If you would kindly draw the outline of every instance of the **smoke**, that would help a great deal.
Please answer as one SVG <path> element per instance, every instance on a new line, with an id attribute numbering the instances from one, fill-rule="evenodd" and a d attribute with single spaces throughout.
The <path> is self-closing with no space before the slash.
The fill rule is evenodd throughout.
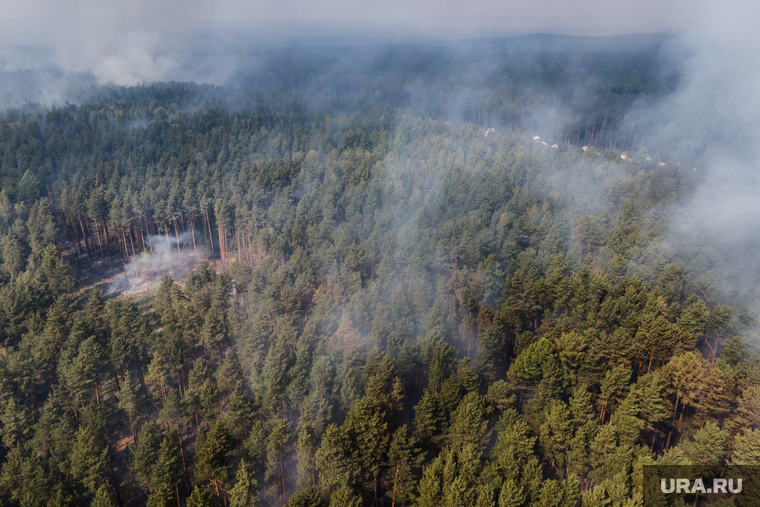
<path id="1" fill-rule="evenodd" d="M 760 137 L 760 39 L 756 34 L 756 20 L 760 14 L 760 6 L 754 3 L 734 1 L 716 5 L 708 1 L 687 6 L 692 17 L 688 28 L 663 49 L 661 56 L 664 71 L 679 74 L 676 90 L 655 103 L 639 103 L 629 111 L 627 121 L 620 130 L 645 133 L 647 149 L 673 161 L 673 177 L 686 171 L 697 176 L 699 183 L 691 196 L 683 202 L 673 204 L 667 212 L 673 219 L 662 248 L 689 268 L 697 278 L 697 287 L 719 287 L 720 291 L 711 295 L 760 320 L 755 287 L 760 283 L 760 260 L 756 253 L 760 247 L 760 153 L 757 141 Z"/>
<path id="2" fill-rule="evenodd" d="M 150 235 L 145 237 L 145 244 L 149 246 L 149 250 L 134 257 L 124 268 L 124 273 L 108 286 L 106 294 L 122 293 L 128 295 L 139 293 L 150 289 L 157 285 L 164 276 L 169 275 L 176 281 L 182 281 L 197 267 L 200 262 L 208 256 L 205 247 L 193 243 L 192 231 L 186 231 L 178 236 Z"/>
<path id="3" fill-rule="evenodd" d="M 238 0 L 166 0 L 159 3 L 140 0 L 128 2 L 76 0 L 59 3 L 32 0 L 5 7 L 0 15 L 0 70 L 54 68 L 65 72 L 92 74 L 98 84 L 132 85 L 157 81 L 192 81 L 222 85 L 238 72 L 250 70 L 252 52 L 265 48 L 300 45 L 311 46 L 329 44 L 341 39 L 344 44 L 388 42 L 500 36 L 540 32 L 602 35 L 620 33 L 651 33 L 677 28 L 679 24 L 666 15 L 668 2 L 644 0 L 609 3 L 601 0 L 583 0 L 583 5 L 555 0 L 544 0 L 528 5 L 518 5 L 490 0 L 477 3 L 391 0 L 382 4 L 341 0 L 306 2 L 302 0 L 242 2 Z"/>

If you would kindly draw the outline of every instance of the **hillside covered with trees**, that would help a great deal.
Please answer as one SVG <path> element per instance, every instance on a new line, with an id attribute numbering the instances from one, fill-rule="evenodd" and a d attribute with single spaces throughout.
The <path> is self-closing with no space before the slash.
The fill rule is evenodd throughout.
<path id="1" fill-rule="evenodd" d="M 751 295 L 726 287 L 719 252 L 674 250 L 667 241 L 673 226 L 672 208 L 692 198 L 702 174 L 650 152 L 631 136 L 617 146 L 614 133 L 588 148 L 607 116 L 583 119 L 573 130 L 546 133 L 539 125 L 489 115 L 454 118 L 380 95 L 371 100 L 349 94 L 306 103 L 304 88 L 233 89 L 175 83 L 104 89 L 80 106 L 6 110 L 0 129 L 0 506 L 202 506 L 633 507 L 643 505 L 641 470 L 645 464 L 760 464 L 760 358 Z M 174 263 L 205 257 L 185 280 L 164 276 L 156 289 L 134 296 L 108 292 L 110 280 L 86 280 L 155 254 L 157 240 L 166 243 Z M 620 119 L 614 108 L 651 89 L 647 80 L 633 91 L 602 82 L 594 98 L 611 103 L 609 124 Z"/>

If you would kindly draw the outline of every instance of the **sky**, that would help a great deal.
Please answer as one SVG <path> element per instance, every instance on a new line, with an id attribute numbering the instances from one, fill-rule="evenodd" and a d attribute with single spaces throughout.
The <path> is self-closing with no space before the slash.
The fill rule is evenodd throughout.
<path id="1" fill-rule="evenodd" d="M 264 44 L 286 41 L 294 37 L 313 36 L 383 37 L 391 40 L 409 37 L 470 37 L 545 32 L 580 35 L 604 35 L 682 30 L 694 24 L 693 3 L 686 9 L 681 0 L 536 0 L 532 1 L 498 0 L 467 1 L 456 0 L 331 0 L 318 2 L 305 0 L 220 0 L 212 2 L 201 0 L 163 0 L 159 2 L 144 0 L 30 0 L 23 2 L 3 0 L 0 4 L 0 71 L 24 68 L 55 67 L 67 71 L 92 73 L 101 84 L 133 85 L 144 81 L 193 79 L 221 84 L 225 77 L 224 67 L 231 67 L 231 62 L 220 62 L 221 71 L 201 75 L 188 71 L 183 57 L 190 47 L 202 46 L 204 40 L 213 45 L 233 44 L 243 39 L 250 43 Z"/>

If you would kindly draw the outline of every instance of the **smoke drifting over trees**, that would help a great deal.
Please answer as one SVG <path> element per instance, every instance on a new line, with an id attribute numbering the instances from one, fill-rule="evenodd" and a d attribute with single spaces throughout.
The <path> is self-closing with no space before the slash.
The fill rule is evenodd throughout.
<path id="1" fill-rule="evenodd" d="M 424 35 L 396 28 L 370 39 L 361 30 L 328 37 L 334 30 L 272 36 L 219 29 L 226 15 L 253 16 L 238 2 L 150 4 L 98 4 L 77 0 L 65 11 L 42 52 L 3 45 L 2 101 L 13 106 L 0 114 L 0 507 L 63 505 L 405 507 L 529 505 L 547 507 L 641 506 L 640 470 L 650 464 L 760 464 L 760 341 L 758 153 L 760 69 L 753 13 L 734 4 L 673 20 L 634 4 L 536 5 L 509 18 L 529 28 L 543 11 L 572 25 L 565 35 L 484 33 L 489 24 L 462 16 L 464 37 L 436 38 L 443 23 L 428 21 Z M 388 21 L 423 19 L 433 5 L 425 0 L 407 6 L 349 3 L 260 5 L 262 21 L 291 8 L 304 23 L 332 16 L 342 22 L 362 11 Z M 584 37 L 574 35 L 605 14 L 652 30 L 688 28 L 682 32 Z M 124 269 L 104 290 L 75 286 L 88 266 Z M 488 2 L 468 7 L 479 16 L 508 8 Z M 16 70 L 25 53 L 36 55 L 30 70 Z M 131 297 L 161 280 L 155 296 Z M 440 13 L 455 18 L 461 9 L 451 4 Z M 181 30 L 163 30 L 176 13 Z M 9 13 L 36 12 L 35 3 Z"/>
<path id="2" fill-rule="evenodd" d="M 150 251 L 144 251 L 132 258 L 124 267 L 124 271 L 108 288 L 105 294 L 121 293 L 128 295 L 155 287 L 165 275 L 177 281 L 183 282 L 189 273 L 198 267 L 200 261 L 206 259 L 208 255 L 207 249 L 202 245 L 194 245 L 193 232 L 187 231 L 177 236 L 153 235 L 145 237 L 145 244 L 149 245 Z"/>

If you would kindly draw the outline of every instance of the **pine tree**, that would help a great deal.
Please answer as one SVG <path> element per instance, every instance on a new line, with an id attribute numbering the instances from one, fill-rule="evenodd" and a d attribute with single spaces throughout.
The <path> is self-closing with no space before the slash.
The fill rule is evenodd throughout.
<path id="1" fill-rule="evenodd" d="M 233 448 L 232 438 L 223 422 L 219 421 L 206 433 L 196 452 L 196 463 L 195 474 L 196 480 L 203 484 L 213 487 L 220 503 L 224 485 L 228 478 L 229 469 L 228 464 Z"/>
<path id="2" fill-rule="evenodd" d="M 353 459 L 352 467 L 356 472 L 356 476 L 362 483 L 372 482 L 371 490 L 375 493 L 375 501 L 378 501 L 380 473 L 382 469 L 383 459 L 389 443 L 388 424 L 386 420 L 386 407 L 382 402 L 370 397 L 364 397 L 354 405 L 346 419 L 344 426 L 351 448 L 350 454 Z"/>
<path id="3" fill-rule="evenodd" d="M 566 458 L 566 453 L 569 447 L 573 429 L 570 411 L 565 403 L 559 400 L 555 400 L 548 408 L 544 421 L 540 428 L 540 442 L 546 456 L 551 459 L 552 466 L 553 468 L 564 465 Z"/>
<path id="4" fill-rule="evenodd" d="M 355 493 L 349 486 L 345 485 L 333 493 L 330 498 L 329 507 L 362 507 L 362 499 L 358 496 Z"/>
<path id="5" fill-rule="evenodd" d="M 535 446 L 537 439 L 533 434 L 530 427 L 514 409 L 504 414 L 500 419 L 497 425 L 497 441 L 491 453 L 491 458 L 499 472 L 505 477 L 518 478 L 520 468 L 526 463 L 527 459 L 535 453 Z"/>
<path id="6" fill-rule="evenodd" d="M 132 434 L 133 442 L 136 443 L 136 427 L 139 420 L 144 414 L 140 393 L 139 386 L 134 383 L 129 372 L 127 372 L 123 383 L 120 390 L 117 394 L 119 408 L 126 413 Z"/>
<path id="7" fill-rule="evenodd" d="M 698 396 L 702 388 L 706 371 L 706 362 L 702 357 L 690 352 L 677 356 L 673 357 L 663 370 L 664 373 L 676 395 L 676 400 L 674 412 L 674 416 L 678 413 L 679 403 L 681 407 L 681 413 L 679 417 L 679 421 L 683 414 L 685 407 L 692 407 L 697 404 Z"/>
<path id="8" fill-rule="evenodd" d="M 579 480 L 574 476 L 570 476 L 562 482 L 563 489 L 562 500 L 561 506 L 565 507 L 576 507 L 580 504 L 581 498 L 581 490 Z"/>
<path id="9" fill-rule="evenodd" d="M 155 351 L 151 362 L 148 367 L 148 375 L 146 379 L 151 385 L 151 392 L 155 398 L 161 400 L 166 396 L 168 385 L 166 370 L 166 363 L 164 357 L 159 351 Z"/>
<path id="10" fill-rule="evenodd" d="M 225 419 L 233 435 L 242 439 L 252 425 L 255 414 L 253 402 L 243 390 L 241 382 L 238 382 L 229 399 L 228 410 Z"/>
<path id="11" fill-rule="evenodd" d="M 491 408 L 495 410 L 500 415 L 504 413 L 507 410 L 513 407 L 516 401 L 516 397 L 506 381 L 502 380 L 497 380 L 489 385 L 486 396 L 486 400 Z"/>
<path id="12" fill-rule="evenodd" d="M 80 426 L 76 433 L 71 455 L 71 471 L 73 476 L 82 482 L 84 486 L 92 495 L 96 494 L 99 487 L 104 481 L 103 473 L 108 452 L 108 448 L 105 442 L 106 432 L 106 425 L 102 412 L 97 405 L 91 404 L 82 411 Z"/>
<path id="13" fill-rule="evenodd" d="M 750 385 L 743 390 L 738 399 L 737 404 L 737 408 L 726 423 L 726 427 L 735 432 L 739 429 L 749 427 L 760 428 L 760 385 Z"/>
<path id="14" fill-rule="evenodd" d="M 644 372 L 648 373 L 658 365 L 664 363 L 676 350 L 692 350 L 694 346 L 694 339 L 690 332 L 670 324 L 664 316 L 660 314 L 644 321 L 637 331 L 635 341 L 637 348 L 637 358 Z"/>
<path id="15" fill-rule="evenodd" d="M 185 423 L 183 422 L 185 410 L 183 397 L 180 395 L 179 391 L 173 388 L 169 388 L 159 413 L 162 421 L 165 424 L 179 427 L 179 423 Z"/>
<path id="16" fill-rule="evenodd" d="M 223 360 L 216 373 L 217 384 L 221 392 L 226 395 L 230 394 L 238 383 L 242 381 L 242 369 L 236 356 L 232 349 L 228 349 Z"/>
<path id="17" fill-rule="evenodd" d="M 275 479 L 276 486 L 280 491 L 281 501 L 284 502 L 285 486 L 285 470 L 284 466 L 285 454 L 285 446 L 290 439 L 291 435 L 288 429 L 289 424 L 284 420 L 277 418 L 272 423 L 267 445 L 267 459 L 266 472 L 265 476 L 267 480 Z"/>
<path id="18" fill-rule="evenodd" d="M 725 430 L 721 430 L 717 424 L 708 421 L 691 439 L 682 442 L 679 446 L 692 463 L 699 465 L 715 465 L 719 464 L 725 454 L 725 443 L 728 432 Z"/>
<path id="19" fill-rule="evenodd" d="M 200 412 L 206 423 L 207 427 L 219 417 L 220 412 L 219 401 L 221 396 L 216 384 L 211 378 L 205 381 L 199 394 Z"/>
<path id="20" fill-rule="evenodd" d="M 161 443 L 156 458 L 155 462 L 151 468 L 151 493 L 148 500 L 148 507 L 170 507 L 180 502 L 178 485 L 180 481 L 183 467 L 180 455 L 179 434 L 176 428 L 168 433 Z"/>
<path id="21" fill-rule="evenodd" d="M 104 362 L 104 354 L 103 349 L 96 337 L 92 336 L 82 342 L 79 347 L 78 353 L 68 373 L 73 394 L 77 397 L 83 405 L 87 401 L 93 397 L 100 403 L 100 396 L 99 389 L 98 374 Z"/>
<path id="22" fill-rule="evenodd" d="M 166 310 L 172 306 L 171 293 L 171 289 L 174 284 L 174 282 L 170 276 L 166 274 L 162 279 L 156 296 L 156 300 L 154 306 L 158 313 L 162 315 L 166 312 Z"/>
<path id="23" fill-rule="evenodd" d="M 600 422 L 604 422 L 607 415 L 611 414 L 628 391 L 631 374 L 630 370 L 621 365 L 608 370 L 600 387 L 601 393 L 599 397 L 600 409 Z"/>
<path id="24" fill-rule="evenodd" d="M 332 491 L 347 481 L 351 481 L 356 471 L 351 465 L 349 450 L 350 443 L 344 430 L 334 424 L 330 424 L 324 433 L 321 444 L 315 456 L 316 467 L 319 472 L 320 487 L 326 491 Z"/>
<path id="25" fill-rule="evenodd" d="M 488 413 L 483 398 L 475 392 L 469 392 L 462 400 L 456 410 L 452 415 L 452 419 L 448 439 L 451 444 L 455 447 L 460 447 L 466 444 L 472 444 L 484 450 L 490 435 L 487 428 L 487 419 Z"/>
<path id="26" fill-rule="evenodd" d="M 731 409 L 732 402 L 736 399 L 735 390 L 736 381 L 733 374 L 720 359 L 714 368 L 713 366 L 703 379 L 703 383 L 702 392 L 696 404 L 696 415 L 698 419 L 702 421 L 709 420 L 720 423 L 727 417 Z"/>
<path id="27" fill-rule="evenodd" d="M 743 434 L 735 436 L 734 449 L 731 458 L 731 464 L 736 465 L 751 465 L 755 466 L 760 465 L 760 430 L 749 428 L 744 430 Z"/>
<path id="28" fill-rule="evenodd" d="M 552 479 L 548 479 L 543 482 L 541 486 L 537 501 L 532 504 L 542 507 L 563 507 L 568 504 L 563 503 L 563 496 L 564 490 L 562 482 Z"/>
<path id="29" fill-rule="evenodd" d="M 417 474 L 416 470 L 420 468 L 425 458 L 418 448 L 418 442 L 410 433 L 405 424 L 394 433 L 388 453 L 388 467 L 387 476 L 394 486 L 386 494 L 391 499 L 391 507 L 395 507 L 396 504 L 403 505 L 413 498 L 415 486 L 417 481 Z"/>
<path id="30" fill-rule="evenodd" d="M 590 448 L 590 452 L 591 464 L 595 467 L 602 467 L 607 461 L 608 457 L 614 453 L 617 446 L 617 438 L 615 433 L 615 429 L 613 425 L 608 424 L 602 426 L 591 443 Z"/>
<path id="31" fill-rule="evenodd" d="M 431 440 L 436 442 L 444 427 L 445 419 L 443 404 L 440 395 L 429 389 L 423 394 L 422 398 L 415 408 L 414 425 L 415 435 L 424 442 Z"/>
<path id="32" fill-rule="evenodd" d="M 258 491 L 257 483 L 251 474 L 245 461 L 241 461 L 240 465 L 236 474 L 236 484 L 230 489 L 229 498 L 229 507 L 256 507 L 259 505 L 257 497 Z"/>
<path id="33" fill-rule="evenodd" d="M 132 458 L 131 467 L 138 479 L 142 484 L 150 489 L 152 488 L 151 480 L 153 467 L 157 461 L 161 442 L 161 430 L 154 420 L 150 420 L 142 426 L 137 443 L 132 449 Z"/>
<path id="34" fill-rule="evenodd" d="M 29 438 L 31 431 L 31 421 L 26 409 L 23 405 L 17 405 L 14 397 L 10 396 L 5 404 L 5 408 L 0 419 L 2 423 L 0 430 L 3 446 L 9 450 L 24 442 Z"/>
<path id="35" fill-rule="evenodd" d="M 315 434 L 313 424 L 304 417 L 302 417 L 298 427 L 298 437 L 296 445 L 297 465 L 297 473 L 296 488 L 301 489 L 316 488 L 316 467 L 315 456 L 317 449 Z"/>
<path id="36" fill-rule="evenodd" d="M 543 470 L 537 456 L 530 456 L 527 461 L 522 471 L 520 484 L 526 496 L 527 504 L 530 505 L 534 502 L 538 503 L 542 481 L 543 483 Z"/>
<path id="37" fill-rule="evenodd" d="M 148 498 L 147 507 L 171 507 L 174 505 L 180 505 L 176 499 L 175 501 L 174 493 L 168 484 L 160 484 L 154 488 Z"/>
<path id="38" fill-rule="evenodd" d="M 572 396 L 570 398 L 569 406 L 573 422 L 577 428 L 585 424 L 593 419 L 593 407 L 591 399 L 591 395 L 586 384 L 579 384 L 575 389 Z"/>
<path id="39" fill-rule="evenodd" d="M 211 494 L 211 490 L 203 486 L 195 485 L 191 494 L 187 501 L 187 507 L 211 507 L 211 501 L 210 503 Z"/>
<path id="40" fill-rule="evenodd" d="M 311 488 L 301 493 L 297 493 L 291 496 L 287 504 L 287 507 L 328 507 L 328 505 L 315 489 Z"/>
<path id="41" fill-rule="evenodd" d="M 116 503 L 111 492 L 111 488 L 104 484 L 99 487 L 95 496 L 91 504 L 91 507 L 116 507 Z"/>

